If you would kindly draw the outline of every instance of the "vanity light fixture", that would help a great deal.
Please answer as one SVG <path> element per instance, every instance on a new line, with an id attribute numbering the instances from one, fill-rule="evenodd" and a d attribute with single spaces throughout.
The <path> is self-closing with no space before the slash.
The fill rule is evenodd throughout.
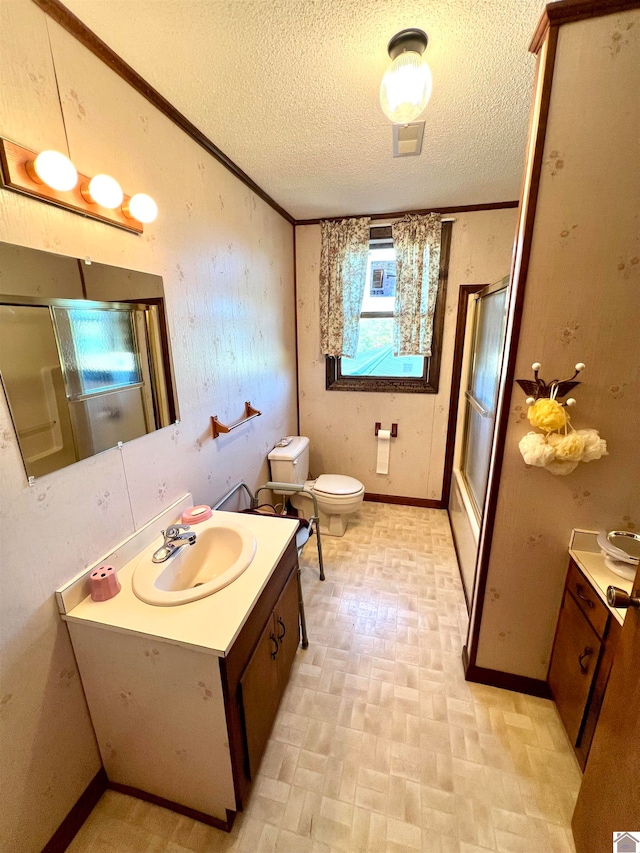
<path id="1" fill-rule="evenodd" d="M 383 77 L 380 88 L 380 100 L 382 109 L 388 118 L 395 124 L 405 124 L 414 121 L 423 111 L 430 98 L 432 89 L 432 77 L 430 69 L 422 56 L 428 44 L 428 35 L 418 28 L 410 28 L 399 32 L 390 39 L 387 49 L 392 62 Z"/>
<path id="2" fill-rule="evenodd" d="M 97 204 L 105 208 L 113 210 L 121 206 L 124 198 L 124 193 L 119 183 L 113 178 L 106 174 L 97 174 L 87 183 L 82 185 L 81 190 L 82 195 L 86 201 L 92 204 Z"/>
<path id="3" fill-rule="evenodd" d="M 0 137 L 0 186 L 54 205 L 116 226 L 133 233 L 143 233 L 143 223 L 154 222 L 159 211 L 154 200 L 144 193 L 138 193 L 131 197 L 125 195 L 117 180 L 107 174 L 100 174 L 90 177 L 79 174 L 69 158 L 57 151 L 47 150 L 37 154 L 7 139 Z"/>
<path id="4" fill-rule="evenodd" d="M 26 170 L 30 177 L 37 183 L 43 184 L 55 190 L 63 192 L 72 190 L 78 184 L 78 173 L 70 159 L 60 152 L 53 150 L 46 150 L 41 152 L 32 160 L 26 160 Z"/>

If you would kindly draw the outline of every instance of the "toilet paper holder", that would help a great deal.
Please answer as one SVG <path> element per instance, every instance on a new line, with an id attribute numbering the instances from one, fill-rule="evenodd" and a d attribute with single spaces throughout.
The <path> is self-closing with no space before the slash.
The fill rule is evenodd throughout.
<path id="1" fill-rule="evenodd" d="M 398 427 L 397 423 L 392 423 L 391 428 L 391 437 L 394 438 L 398 437 Z M 377 438 L 380 428 L 381 430 L 381 422 L 375 422 L 375 435 Z"/>

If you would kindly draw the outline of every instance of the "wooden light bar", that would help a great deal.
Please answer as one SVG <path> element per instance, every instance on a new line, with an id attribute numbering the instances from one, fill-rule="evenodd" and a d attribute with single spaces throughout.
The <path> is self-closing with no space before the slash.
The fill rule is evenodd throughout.
<path id="1" fill-rule="evenodd" d="M 81 191 L 81 187 L 89 182 L 90 178 L 79 173 L 77 185 L 71 191 L 58 191 L 45 184 L 34 180 L 27 169 L 27 163 L 34 160 L 37 154 L 6 139 L 0 137 L 0 171 L 1 185 L 7 189 L 36 198 L 59 207 L 78 213 L 137 234 L 143 233 L 143 224 L 137 220 L 126 216 L 121 208 L 109 209 L 86 200 Z M 125 194 L 122 205 L 126 205 L 131 198 Z"/>

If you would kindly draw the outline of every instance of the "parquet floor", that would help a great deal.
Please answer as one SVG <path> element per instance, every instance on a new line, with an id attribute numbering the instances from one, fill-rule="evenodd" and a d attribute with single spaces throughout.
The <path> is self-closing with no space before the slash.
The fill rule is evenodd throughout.
<path id="1" fill-rule="evenodd" d="M 306 547 L 303 574 L 310 645 L 306 652 L 300 649 L 247 810 L 238 816 L 230 835 L 154 806 L 114 792 L 106 793 L 70 847 L 71 853 L 263 853 L 365 853 L 483 853 L 571 853 L 574 849 L 568 827 L 581 776 L 555 708 L 549 701 L 465 682 L 459 658 L 466 631 L 466 612 L 446 512 L 367 502 L 342 539 L 323 539 L 327 581 L 319 583 L 314 541 Z"/>

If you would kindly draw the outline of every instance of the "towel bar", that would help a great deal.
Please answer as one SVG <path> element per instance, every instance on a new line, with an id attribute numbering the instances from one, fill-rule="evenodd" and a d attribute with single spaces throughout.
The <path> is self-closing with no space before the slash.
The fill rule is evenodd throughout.
<path id="1" fill-rule="evenodd" d="M 261 416 L 262 412 L 253 407 L 250 402 L 246 401 L 245 404 L 245 409 L 243 417 L 237 423 L 228 426 L 220 422 L 217 416 L 211 416 L 211 422 L 212 436 L 215 440 L 219 435 L 228 433 L 250 420 L 256 417 Z"/>

